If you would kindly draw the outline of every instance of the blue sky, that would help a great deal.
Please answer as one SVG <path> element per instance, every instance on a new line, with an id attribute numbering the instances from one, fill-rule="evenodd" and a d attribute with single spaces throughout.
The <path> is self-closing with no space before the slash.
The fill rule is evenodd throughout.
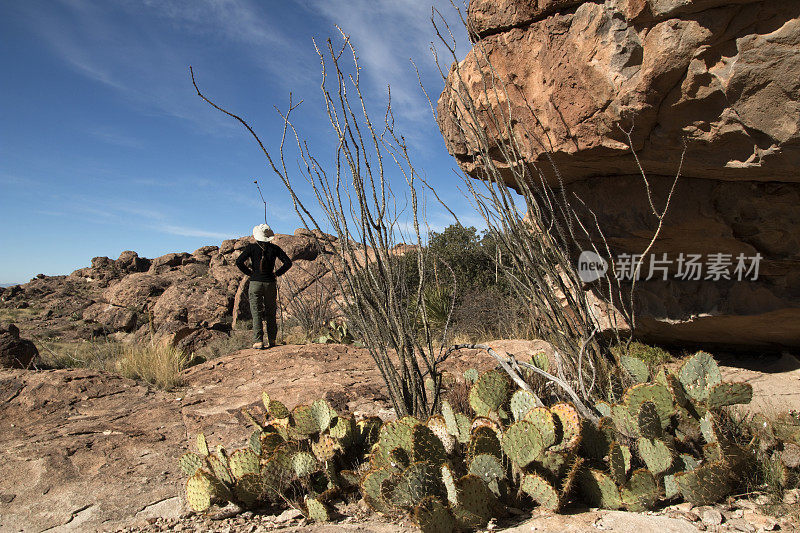
<path id="1" fill-rule="evenodd" d="M 24 282 L 38 273 L 63 274 L 87 265 L 93 256 L 116 257 L 125 249 L 150 258 L 172 251 L 187 251 L 245 234 L 263 217 L 263 207 L 251 181 L 259 178 L 270 206 L 269 221 L 278 233 L 291 233 L 300 225 L 283 186 L 272 173 L 257 146 L 239 125 L 202 102 L 195 94 L 187 67 L 192 64 L 203 93 L 250 121 L 269 149 L 277 151 L 282 123 L 274 108 L 286 108 L 289 91 L 304 101 L 296 116 L 298 127 L 324 161 L 332 149 L 320 89 L 320 66 L 313 44 L 338 34 L 335 23 L 351 36 L 361 59 L 363 82 L 373 116 L 382 117 L 387 84 L 391 84 L 395 116 L 413 151 L 413 160 L 465 224 L 479 223 L 456 186 L 460 183 L 408 58 L 415 59 L 431 97 L 438 98 L 442 85 L 429 49 L 436 37 L 429 20 L 432 3 L 451 15 L 448 0 L 41 0 L 0 0 L 0 263 L 0 283 Z M 453 220 L 429 197 L 428 220 L 435 231 Z M 461 57 L 468 51 L 464 34 L 459 36 Z"/>

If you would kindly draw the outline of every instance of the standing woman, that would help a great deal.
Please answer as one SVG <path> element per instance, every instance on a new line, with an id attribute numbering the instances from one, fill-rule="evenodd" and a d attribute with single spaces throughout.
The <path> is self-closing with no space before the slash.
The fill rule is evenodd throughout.
<path id="1" fill-rule="evenodd" d="M 277 310 L 277 277 L 285 273 L 292 266 L 292 262 L 284 251 L 278 246 L 271 242 L 274 238 L 274 233 L 267 224 L 261 224 L 253 227 L 253 233 L 256 243 L 248 245 L 237 258 L 236 265 L 244 274 L 250 277 L 248 293 L 253 325 L 254 349 L 261 349 L 265 348 L 263 336 L 263 320 L 267 322 L 267 348 L 275 346 L 278 328 L 276 316 Z M 277 257 L 282 263 L 279 269 L 275 271 L 275 261 Z M 249 268 L 244 264 L 248 258 L 252 261 Z"/>

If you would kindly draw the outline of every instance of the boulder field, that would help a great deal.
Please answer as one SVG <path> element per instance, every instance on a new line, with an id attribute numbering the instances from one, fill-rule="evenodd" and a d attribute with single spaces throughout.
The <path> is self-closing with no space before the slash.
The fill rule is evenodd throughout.
<path id="1" fill-rule="evenodd" d="M 170 253 L 153 259 L 143 258 L 133 251 L 124 251 L 116 260 L 105 257 L 93 257 L 91 265 L 64 276 L 38 276 L 26 284 L 0 289 L 0 306 L 19 316 L 13 320 L 23 332 L 42 338 L 73 340 L 112 335 L 122 340 L 141 340 L 150 336 L 169 340 L 187 351 L 192 351 L 216 339 L 226 336 L 239 320 L 249 320 L 250 316 L 247 294 L 247 279 L 234 264 L 242 248 L 255 241 L 251 236 L 223 241 L 219 246 L 204 246 L 192 252 Z M 336 292 L 329 259 L 336 245 L 335 237 L 299 229 L 292 235 L 277 235 L 274 242 L 285 250 L 294 266 L 278 281 L 283 315 L 292 314 L 292 299 L 331 305 Z"/>

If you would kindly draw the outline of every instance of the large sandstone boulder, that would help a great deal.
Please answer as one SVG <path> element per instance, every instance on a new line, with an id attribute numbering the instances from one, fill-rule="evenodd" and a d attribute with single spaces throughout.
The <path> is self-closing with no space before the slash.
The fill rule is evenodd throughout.
<path id="1" fill-rule="evenodd" d="M 657 225 L 639 171 L 621 128 L 632 129 L 632 143 L 661 207 L 687 144 L 682 172 L 655 254 L 667 253 L 674 260 L 681 254 L 725 254 L 761 257 L 759 277 L 755 280 L 653 281 L 640 283 L 638 332 L 655 340 L 688 343 L 707 342 L 745 346 L 800 346 L 800 52 L 800 2 L 693 0 L 608 0 L 601 2 L 558 0 L 472 0 L 469 9 L 469 25 L 477 44 L 458 66 L 464 86 L 483 109 L 510 110 L 523 160 L 538 167 L 552 186 L 559 185 L 548 158 L 552 158 L 569 193 L 576 193 L 597 215 L 615 256 L 642 252 Z M 475 146 L 458 132 L 473 120 L 463 116 L 453 119 L 460 105 L 454 91 L 463 90 L 453 69 L 439 101 L 439 123 L 449 150 L 466 172 L 476 177 Z M 507 87 L 498 101 L 483 94 L 486 58 Z M 498 145 L 502 137 L 483 114 L 477 118 L 490 136 L 495 163 L 503 170 L 508 169 Z"/>
<path id="2" fill-rule="evenodd" d="M 25 369 L 29 368 L 39 354 L 37 349 L 33 342 L 29 340 L 20 338 L 19 330 L 13 323 L 6 326 L 0 325 L 0 368 L 18 368 Z"/>
<path id="3" fill-rule="evenodd" d="M 135 251 L 123 251 L 115 262 L 115 266 L 121 270 L 127 272 L 146 272 L 150 267 L 152 262 L 148 259 L 139 257 Z"/>
<path id="4" fill-rule="evenodd" d="M 94 303 L 84 310 L 82 316 L 85 321 L 92 323 L 98 323 L 108 327 L 111 331 L 122 331 L 129 332 L 136 328 L 139 314 L 131 308 L 117 306 L 107 303 Z"/>
<path id="5" fill-rule="evenodd" d="M 231 324 L 229 319 L 234 295 L 222 290 L 209 278 L 188 278 L 170 285 L 158 299 L 152 309 L 152 316 L 156 324 L 171 321 L 179 321 L 193 326 L 200 325 L 211 328 L 220 327 Z"/>

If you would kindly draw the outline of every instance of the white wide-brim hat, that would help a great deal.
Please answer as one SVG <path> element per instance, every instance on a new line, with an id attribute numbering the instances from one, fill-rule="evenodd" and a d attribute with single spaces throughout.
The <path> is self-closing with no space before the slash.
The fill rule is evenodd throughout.
<path id="1" fill-rule="evenodd" d="M 261 224 L 253 227 L 253 235 L 256 240 L 262 242 L 271 242 L 274 238 L 274 233 L 272 229 L 266 224 Z"/>

